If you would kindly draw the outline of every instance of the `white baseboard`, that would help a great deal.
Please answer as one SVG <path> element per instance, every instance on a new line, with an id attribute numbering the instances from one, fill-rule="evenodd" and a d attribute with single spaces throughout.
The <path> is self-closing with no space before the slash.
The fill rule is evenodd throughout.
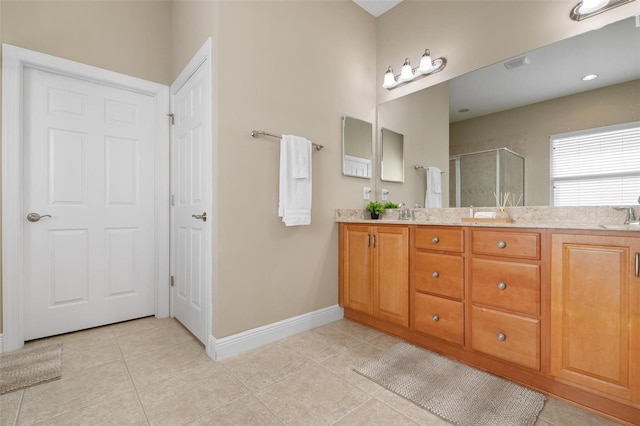
<path id="1" fill-rule="evenodd" d="M 287 319 L 233 335 L 218 339 L 211 335 L 207 347 L 207 354 L 214 360 L 219 361 L 242 353 L 276 341 L 329 323 L 343 318 L 345 310 L 337 305 L 334 305 L 329 307 Z"/>

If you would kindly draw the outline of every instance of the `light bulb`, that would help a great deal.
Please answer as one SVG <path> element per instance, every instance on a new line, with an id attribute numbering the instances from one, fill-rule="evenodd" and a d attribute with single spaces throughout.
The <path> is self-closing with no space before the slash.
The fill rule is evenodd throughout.
<path id="1" fill-rule="evenodd" d="M 426 49 L 425 52 L 421 58 L 420 63 L 419 69 L 420 73 L 425 74 L 432 72 L 434 68 L 432 59 L 431 58 L 429 49 Z"/>
<path id="2" fill-rule="evenodd" d="M 609 2 L 609 0 L 583 0 L 581 5 L 578 9 L 578 13 L 582 14 L 582 15 L 591 13 L 601 9 L 606 6 Z"/>
<path id="3" fill-rule="evenodd" d="M 414 77 L 413 70 L 412 70 L 410 62 L 408 58 L 406 58 L 401 70 L 401 73 L 399 78 L 399 82 L 404 82 L 411 81 Z"/>
<path id="4" fill-rule="evenodd" d="M 394 75 L 393 70 L 390 65 L 384 76 L 383 87 L 389 89 L 395 87 L 397 83 Z"/>

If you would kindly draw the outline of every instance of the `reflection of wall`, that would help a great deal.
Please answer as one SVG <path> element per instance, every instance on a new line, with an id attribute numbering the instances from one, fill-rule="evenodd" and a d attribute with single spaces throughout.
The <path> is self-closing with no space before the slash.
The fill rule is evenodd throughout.
<path id="1" fill-rule="evenodd" d="M 383 128 L 381 131 L 381 178 L 386 181 L 403 182 L 404 180 L 404 165 L 403 142 L 403 135 L 388 129 Z"/>
<path id="2" fill-rule="evenodd" d="M 451 124 L 450 129 L 450 155 L 502 147 L 507 147 L 525 157 L 525 197 L 527 205 L 549 205 L 549 135 L 640 120 L 640 80 L 633 81 L 552 100 Z"/>
<path id="3" fill-rule="evenodd" d="M 399 99 L 378 105 L 378 126 L 388 128 L 404 135 L 405 183 L 378 182 L 378 188 L 387 188 L 390 192 L 390 200 L 396 202 L 405 202 L 410 208 L 417 204 L 424 206 L 426 187 L 426 173 L 425 169 L 415 170 L 414 165 L 433 166 L 437 167 L 446 172 L 442 178 L 442 198 L 443 206 L 448 206 L 448 183 L 449 132 L 448 119 L 449 114 L 448 93 L 448 84 L 444 83 Z"/>
<path id="4" fill-rule="evenodd" d="M 373 136 L 372 131 L 372 123 L 362 120 L 346 117 L 345 119 L 349 123 L 344 125 L 344 141 L 349 141 L 342 146 L 346 155 L 363 159 L 372 159 L 372 140 Z"/>

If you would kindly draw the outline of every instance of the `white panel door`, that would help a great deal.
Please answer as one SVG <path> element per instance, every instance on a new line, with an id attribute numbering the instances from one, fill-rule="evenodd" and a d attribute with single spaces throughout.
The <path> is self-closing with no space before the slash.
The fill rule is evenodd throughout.
<path id="1" fill-rule="evenodd" d="M 154 141 L 154 100 L 151 96 L 34 69 L 25 69 L 24 96 L 24 187 L 23 212 L 44 215 L 39 221 L 24 220 L 24 339 L 28 340 L 154 314 L 154 204 L 155 200 Z"/>
<path id="2" fill-rule="evenodd" d="M 172 91 L 172 103 L 174 107 L 174 122 L 171 141 L 172 184 L 172 274 L 174 281 L 172 297 L 173 315 L 201 341 L 207 344 L 207 308 L 210 303 L 206 298 L 209 293 L 206 289 L 210 286 L 211 244 L 211 154 L 210 123 L 211 112 L 210 103 L 210 77 L 206 63 L 198 66 L 182 86 Z"/>

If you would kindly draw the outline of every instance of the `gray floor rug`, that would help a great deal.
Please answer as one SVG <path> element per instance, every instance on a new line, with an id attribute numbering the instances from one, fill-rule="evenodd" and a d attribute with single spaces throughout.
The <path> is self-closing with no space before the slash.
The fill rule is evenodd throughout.
<path id="1" fill-rule="evenodd" d="M 61 366 L 62 344 L 57 344 L 25 348 L 5 354 L 0 354 L 0 395 L 5 393 L 24 388 L 40 383 L 60 378 L 61 374 Z"/>
<path id="2" fill-rule="evenodd" d="M 545 397 L 539 393 L 441 356 L 405 343 L 400 343 L 364 362 L 353 370 L 358 373 L 454 424 L 462 426 L 521 426 L 534 425 L 540 411 L 544 405 Z"/>

